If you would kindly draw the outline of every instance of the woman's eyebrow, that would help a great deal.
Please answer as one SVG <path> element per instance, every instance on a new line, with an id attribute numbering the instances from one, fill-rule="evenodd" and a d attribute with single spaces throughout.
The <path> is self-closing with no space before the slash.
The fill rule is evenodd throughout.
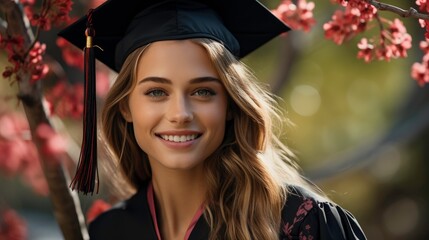
<path id="1" fill-rule="evenodd" d="M 214 82 L 221 83 L 221 82 L 218 78 L 210 76 L 204 76 L 206 77 L 201 77 L 195 78 L 190 80 L 190 83 L 193 84 L 208 82 Z"/>
<path id="2" fill-rule="evenodd" d="M 138 84 L 141 84 L 147 82 L 152 82 L 166 84 L 172 84 L 172 81 L 166 78 L 158 77 L 154 77 L 150 76 L 152 77 L 146 77 L 141 80 L 139 80 Z"/>
<path id="3" fill-rule="evenodd" d="M 152 82 L 164 84 L 172 84 L 172 80 L 166 78 L 160 77 L 154 77 L 150 76 L 152 77 L 146 77 L 139 81 L 138 84 L 144 83 L 147 82 Z M 210 76 L 206 76 L 202 77 L 199 77 L 191 79 L 190 82 L 191 84 L 195 84 L 207 82 L 216 82 L 221 83 L 221 82 L 218 78 Z"/>

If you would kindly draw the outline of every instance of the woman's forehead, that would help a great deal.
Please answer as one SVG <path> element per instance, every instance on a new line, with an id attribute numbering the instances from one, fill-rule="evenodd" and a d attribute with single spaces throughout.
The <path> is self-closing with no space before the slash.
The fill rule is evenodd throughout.
<path id="1" fill-rule="evenodd" d="M 141 79 L 148 76 L 154 77 L 173 78 L 185 78 L 190 79 L 202 77 L 208 77 L 219 78 L 219 75 L 206 49 L 199 44 L 191 40 L 170 40 L 166 41 L 160 41 L 152 43 L 146 48 L 138 60 L 137 67 L 137 78 Z"/>

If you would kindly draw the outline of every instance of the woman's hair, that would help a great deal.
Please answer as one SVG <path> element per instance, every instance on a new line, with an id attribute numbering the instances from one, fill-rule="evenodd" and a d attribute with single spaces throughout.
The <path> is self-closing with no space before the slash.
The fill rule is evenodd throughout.
<path id="1" fill-rule="evenodd" d="M 114 83 L 108 93 L 102 110 L 101 119 L 102 132 L 101 136 L 102 140 L 101 143 L 104 148 L 105 158 L 111 161 L 104 161 L 102 167 L 108 179 L 113 186 L 115 193 L 121 195 L 120 197 L 124 197 L 128 195 L 146 181 L 151 178 L 151 170 L 147 156 L 140 148 L 135 139 L 132 124 L 127 122 L 120 111 L 127 108 L 129 95 L 134 88 L 136 83 L 138 61 L 147 45 L 132 52 L 125 61 Z M 118 164 L 121 171 L 117 174 Z M 122 180 L 125 176 L 126 183 Z"/>
<path id="2" fill-rule="evenodd" d="M 205 216 L 211 228 L 210 239 L 278 239 L 281 221 L 281 212 L 287 196 L 287 185 L 303 186 L 312 192 L 312 187 L 300 176 L 297 165 L 292 160 L 292 154 L 279 139 L 274 131 L 284 122 L 282 115 L 274 98 L 266 89 L 260 86 L 250 71 L 221 44 L 209 39 L 192 39 L 192 41 L 204 47 L 217 71 L 229 97 L 228 110 L 232 118 L 226 122 L 225 136 L 221 145 L 204 163 L 204 168 L 207 179 L 208 192 Z M 146 47 L 142 47 L 129 55 L 107 97 L 102 114 L 102 131 L 109 151 L 118 162 L 122 172 L 129 184 L 136 188 L 151 178 L 151 171 L 148 159 L 137 143 L 133 133 L 132 124 L 128 124 L 121 114 L 121 109 L 127 104 L 129 95 L 136 83 L 136 71 L 138 60 Z"/>

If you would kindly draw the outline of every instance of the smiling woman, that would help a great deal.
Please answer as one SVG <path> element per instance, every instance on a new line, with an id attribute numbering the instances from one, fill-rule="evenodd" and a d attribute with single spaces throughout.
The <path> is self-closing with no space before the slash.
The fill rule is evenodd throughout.
<path id="1" fill-rule="evenodd" d="M 127 182 L 119 187 L 135 189 L 135 193 L 116 207 L 101 215 L 89 225 L 91 239 L 314 239 L 365 239 L 363 232 L 352 215 L 325 197 L 323 193 L 301 176 L 288 150 L 276 136 L 274 130 L 282 120 L 273 96 L 260 86 L 239 59 L 289 28 L 255 0 L 226 1 L 130 1 L 119 4 L 119 0 L 111 0 L 94 11 L 93 19 L 100 45 L 104 45 L 105 51 L 97 57 L 119 73 L 107 97 L 101 116 L 103 137 Z M 105 29 L 102 21 L 96 26 L 96 19 L 105 19 L 113 12 L 125 12 L 134 11 L 120 26 L 128 29 L 115 35 L 111 28 Z M 85 28 L 85 17 L 62 34 L 79 46 L 75 32 Z M 233 14 L 241 10 L 246 5 L 247 14 Z M 111 40 L 117 35 L 121 36 L 115 41 Z M 105 49 L 113 43 L 112 49 Z"/>

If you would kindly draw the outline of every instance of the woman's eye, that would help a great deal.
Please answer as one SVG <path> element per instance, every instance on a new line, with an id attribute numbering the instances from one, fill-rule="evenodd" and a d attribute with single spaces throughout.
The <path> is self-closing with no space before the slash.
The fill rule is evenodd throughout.
<path id="1" fill-rule="evenodd" d="M 207 89 L 200 89 L 196 91 L 195 90 L 194 95 L 199 96 L 203 96 L 203 97 L 207 96 L 211 96 L 215 95 L 215 92 L 211 90 Z"/>
<path id="2" fill-rule="evenodd" d="M 144 94 L 151 97 L 162 97 L 167 95 L 163 90 L 157 89 L 155 89 L 153 90 L 148 91 Z"/>

